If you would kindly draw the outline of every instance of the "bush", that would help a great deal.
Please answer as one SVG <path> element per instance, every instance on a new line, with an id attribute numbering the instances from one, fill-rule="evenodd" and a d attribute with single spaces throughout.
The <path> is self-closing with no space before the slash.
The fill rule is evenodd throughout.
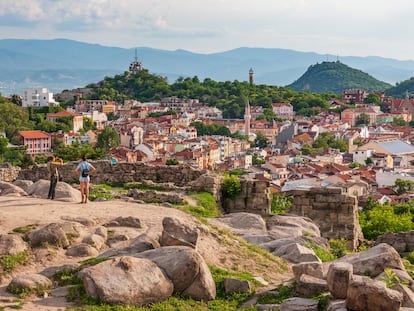
<path id="1" fill-rule="evenodd" d="M 412 217 L 411 213 L 406 213 L 399 215 L 395 215 L 393 206 L 389 205 L 381 205 L 377 206 L 365 213 L 362 213 L 359 218 L 360 224 L 365 238 L 371 240 L 375 240 L 379 236 L 387 232 L 395 232 L 393 233 L 409 231 L 413 228 Z"/>
<path id="2" fill-rule="evenodd" d="M 222 187 L 221 191 L 224 198 L 234 199 L 241 191 L 241 185 L 240 181 L 238 177 L 234 175 L 229 175 L 225 176 L 222 183 Z"/>
<path id="3" fill-rule="evenodd" d="M 342 256 L 346 255 L 347 251 L 346 244 L 347 244 L 347 240 L 344 238 L 337 240 L 331 240 L 329 241 L 330 249 L 331 254 L 338 258 L 342 257 Z"/>
<path id="4" fill-rule="evenodd" d="M 276 193 L 272 195 L 271 209 L 271 213 L 274 214 L 283 214 L 287 212 L 291 206 L 292 202 L 292 197 L 287 197 L 287 196 L 283 194 Z"/>

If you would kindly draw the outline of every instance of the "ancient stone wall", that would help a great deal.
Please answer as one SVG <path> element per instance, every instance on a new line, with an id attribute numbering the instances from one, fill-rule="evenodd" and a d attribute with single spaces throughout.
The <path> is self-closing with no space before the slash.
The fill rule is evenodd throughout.
<path id="1" fill-rule="evenodd" d="M 17 176 L 18 176 L 21 169 L 20 167 L 15 167 L 10 164 L 6 163 L 0 166 L 0 181 L 9 182 L 16 180 Z"/>
<path id="2" fill-rule="evenodd" d="M 109 161 L 97 161 L 91 162 L 97 170 L 91 174 L 91 182 L 95 184 L 107 184 L 133 182 L 139 182 L 145 180 L 150 180 L 157 183 L 166 183 L 171 182 L 178 186 L 185 186 L 191 181 L 196 180 L 203 173 L 188 166 L 179 165 L 175 166 L 160 166 L 148 165 L 141 163 L 121 163 L 113 164 Z M 16 179 L 23 179 L 35 181 L 42 179 L 49 179 L 46 165 L 36 165 L 29 169 L 21 170 Z M 63 181 L 68 182 L 73 182 L 79 180 L 74 170 L 79 162 L 70 162 L 58 167 L 58 168 L 63 177 Z"/>
<path id="3" fill-rule="evenodd" d="M 240 177 L 241 187 L 241 192 L 237 195 L 235 199 L 222 198 L 222 204 L 223 208 L 226 213 L 243 212 L 259 214 L 265 216 L 270 214 L 271 201 L 269 183 L 267 180 L 262 180 L 246 178 Z"/>
<path id="4" fill-rule="evenodd" d="M 221 203 L 226 213 L 237 212 L 246 212 L 267 215 L 270 213 L 270 207 L 271 201 L 270 196 L 269 183 L 265 180 L 261 180 L 241 178 L 241 193 L 233 200 L 223 200 L 221 196 L 221 184 L 223 176 L 211 173 L 207 173 L 196 170 L 188 166 L 181 165 L 173 166 L 156 166 L 139 163 L 122 163 L 112 164 L 108 161 L 96 161 L 92 162 L 97 171 L 91 174 L 91 184 L 108 184 L 134 182 L 145 183 L 149 181 L 153 182 L 158 185 L 162 184 L 172 191 L 180 191 L 176 187 L 185 192 L 189 191 L 200 192 L 205 191 L 213 194 L 217 202 Z M 36 165 L 29 169 L 19 169 L 18 173 L 7 181 L 13 181 L 16 179 L 36 181 L 42 179 L 49 179 L 46 163 L 42 165 Z M 79 162 L 70 162 L 58 167 L 64 181 L 70 183 L 79 180 L 74 171 Z"/>
<path id="5" fill-rule="evenodd" d="M 309 217 L 318 225 L 322 236 L 328 239 L 339 239 L 344 238 L 348 240 L 348 249 L 356 249 L 360 244 L 363 239 L 363 235 L 358 220 L 358 207 L 356 198 L 342 193 L 342 188 L 313 188 L 308 190 L 298 190 L 290 192 L 294 199 L 289 212 L 297 215 Z"/>

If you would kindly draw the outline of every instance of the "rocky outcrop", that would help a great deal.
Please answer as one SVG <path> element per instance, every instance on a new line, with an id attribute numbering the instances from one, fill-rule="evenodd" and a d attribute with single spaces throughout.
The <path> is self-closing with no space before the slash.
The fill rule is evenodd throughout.
<path id="1" fill-rule="evenodd" d="M 330 294 L 334 299 L 328 307 L 328 310 L 339 310 L 344 311 L 348 310 L 361 311 L 388 310 L 400 310 L 400 307 L 412 307 L 414 303 L 414 294 L 411 289 L 413 281 L 406 272 L 401 259 L 396 251 L 390 246 L 386 244 L 380 244 L 366 251 L 345 256 L 332 262 L 325 263 L 325 269 L 323 269 L 316 263 L 301 263 L 294 266 L 293 269 L 297 284 L 296 289 L 296 293 L 306 298 L 320 294 L 329 290 Z M 407 282 L 410 287 L 402 286 L 402 282 L 409 279 L 411 280 L 411 285 Z M 321 271 L 327 271 L 327 273 L 322 274 Z M 307 275 L 307 271 L 314 276 Z M 386 288 L 388 284 L 390 288 Z"/>
<path id="2" fill-rule="evenodd" d="M 28 194 L 21 188 L 13 184 L 8 182 L 0 181 L 0 195 L 3 196 L 9 195 L 16 196 L 27 196 Z"/>
<path id="3" fill-rule="evenodd" d="M 335 262 L 339 262 L 348 263 L 352 265 L 353 269 L 353 273 L 359 275 L 367 275 L 371 277 L 375 277 L 381 273 L 387 268 L 401 270 L 405 270 L 404 266 L 402 262 L 401 258 L 394 248 L 387 244 L 383 243 L 373 247 L 366 251 L 344 256 L 336 260 Z M 328 262 L 327 265 L 331 265 Z"/>
<path id="4" fill-rule="evenodd" d="M 351 280 L 348 287 L 346 301 L 346 308 L 357 311 L 377 311 L 379 310 L 396 311 L 400 309 L 403 299 L 403 295 L 397 291 L 387 288 L 384 282 L 372 280 L 371 278 L 363 276 L 356 276 L 354 275 Z"/>
<path id="5" fill-rule="evenodd" d="M 80 202 L 81 198 L 80 191 L 74 188 L 70 185 L 64 182 L 58 182 L 56 186 L 55 200 L 69 202 Z M 33 197 L 46 199 L 48 196 L 50 181 L 48 180 L 42 179 L 37 181 L 31 185 L 27 189 L 27 193 Z"/>
<path id="6" fill-rule="evenodd" d="M 240 236 L 248 242 L 258 245 L 272 253 L 294 263 L 314 261 L 321 261 L 311 249 L 307 247 L 308 243 L 314 243 L 327 249 L 328 245 L 327 240 L 320 236 L 318 227 L 309 218 L 292 215 L 273 215 L 265 222 L 262 216 L 252 213 L 240 212 L 242 213 L 233 213 L 209 220 L 213 224 L 226 229 Z"/>
<path id="7" fill-rule="evenodd" d="M 414 251 L 414 230 L 410 230 L 412 231 L 394 233 L 388 232 L 378 237 L 375 244 L 386 243 L 392 246 L 398 253 L 409 252 Z"/>

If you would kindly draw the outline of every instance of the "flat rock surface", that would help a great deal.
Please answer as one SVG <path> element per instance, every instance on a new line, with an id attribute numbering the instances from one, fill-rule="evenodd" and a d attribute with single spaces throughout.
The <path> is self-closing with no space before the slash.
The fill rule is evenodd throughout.
<path id="1" fill-rule="evenodd" d="M 153 204 L 142 204 L 118 200 L 98 202 L 89 202 L 85 204 L 50 200 L 30 197 L 22 197 L 0 196 L 0 234 L 6 234 L 17 228 L 35 224 L 40 226 L 55 222 L 63 222 L 67 219 L 79 217 L 92 219 L 98 226 L 118 217 L 138 217 L 144 225 L 141 229 L 137 228 L 134 232 L 135 236 L 145 232 L 154 233 L 162 233 L 162 220 L 166 217 L 175 217 L 196 227 L 202 225 L 194 217 L 177 209 Z M 220 244 L 216 236 L 209 234 L 201 234 L 197 244 L 197 250 L 209 265 L 230 269 L 233 267 L 233 259 L 238 262 L 243 261 L 243 265 L 257 270 L 249 271 L 255 276 L 265 278 L 269 283 L 268 289 L 273 288 L 285 280 L 292 278 L 291 272 L 287 271 L 282 274 L 275 269 L 259 267 L 254 258 L 246 258 L 239 255 L 237 250 L 228 248 L 232 245 Z M 0 278 L 0 307 L 11 305 L 17 305 L 16 297 L 6 292 L 6 287 L 10 282 L 12 277 L 22 274 L 38 273 L 49 267 L 77 263 L 87 258 L 83 257 L 67 257 L 63 249 L 52 248 L 37 251 L 36 256 L 42 260 L 31 260 L 28 265 L 18 267 L 12 274 Z M 23 301 L 23 310 L 30 311 L 53 311 L 62 310 L 72 304 L 59 295 L 48 295 L 48 297 L 29 297 Z"/>

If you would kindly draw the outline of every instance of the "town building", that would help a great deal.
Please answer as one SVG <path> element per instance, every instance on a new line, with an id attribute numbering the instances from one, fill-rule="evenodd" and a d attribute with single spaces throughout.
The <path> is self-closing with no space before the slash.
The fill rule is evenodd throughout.
<path id="1" fill-rule="evenodd" d="M 30 155 L 36 155 L 47 154 L 52 151 L 51 146 L 51 136 L 47 133 L 42 131 L 36 130 L 31 130 L 27 131 L 19 131 L 20 137 L 20 144 L 27 147 L 26 153 Z"/>
<path id="2" fill-rule="evenodd" d="M 68 111 L 64 110 L 66 111 L 62 111 L 54 113 L 47 113 L 46 116 L 46 120 L 53 122 L 57 122 L 60 118 L 70 118 L 72 121 L 72 132 L 77 133 L 82 129 L 83 129 L 83 116 L 80 114 L 75 113 Z"/>
<path id="3" fill-rule="evenodd" d="M 51 92 L 46 88 L 34 88 L 30 89 L 26 89 L 23 96 L 22 103 L 22 107 L 40 107 L 59 106 L 59 103 L 54 100 L 53 93 Z"/>

